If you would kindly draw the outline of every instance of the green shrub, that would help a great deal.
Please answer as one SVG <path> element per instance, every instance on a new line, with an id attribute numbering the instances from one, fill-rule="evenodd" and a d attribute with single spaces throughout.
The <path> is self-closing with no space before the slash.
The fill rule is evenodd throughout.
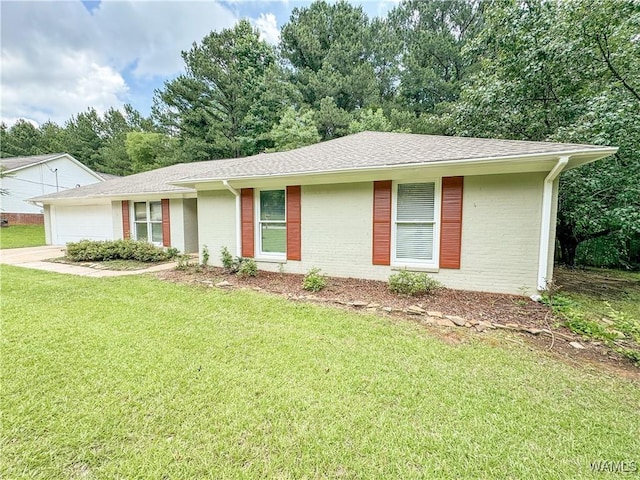
<path id="1" fill-rule="evenodd" d="M 203 245 L 202 252 L 202 264 L 203 266 L 207 266 L 209 261 L 210 255 L 207 245 Z"/>
<path id="2" fill-rule="evenodd" d="M 226 247 L 222 247 L 221 252 L 221 262 L 225 270 L 226 270 L 230 273 L 237 273 L 239 269 L 242 262 L 242 258 L 238 257 L 234 258 L 230 253 Z"/>
<path id="3" fill-rule="evenodd" d="M 176 257 L 177 260 L 177 264 L 175 268 L 176 270 L 180 270 L 184 271 L 189 270 L 189 268 L 193 266 L 193 263 L 191 261 L 191 255 L 187 254 L 181 254 Z"/>
<path id="4" fill-rule="evenodd" d="M 241 277 L 249 277 L 249 276 L 253 277 L 257 276 L 258 271 L 256 262 L 251 258 L 240 258 L 240 263 L 239 267 L 237 271 L 237 275 Z"/>
<path id="5" fill-rule="evenodd" d="M 322 271 L 318 268 L 312 268 L 305 276 L 303 280 L 302 289 L 313 292 L 317 292 L 321 290 L 326 287 L 327 283 L 326 277 L 319 272 Z"/>
<path id="6" fill-rule="evenodd" d="M 441 283 L 424 273 L 418 272 L 412 272 L 405 270 L 403 270 L 398 273 L 394 274 L 389 277 L 389 288 L 393 293 L 405 295 L 417 295 L 425 293 L 429 294 L 434 292 L 438 289 L 442 287 Z"/>
<path id="7" fill-rule="evenodd" d="M 227 247 L 222 247 L 221 252 L 221 262 L 225 270 L 229 273 L 235 273 L 239 276 L 243 277 L 252 276 L 257 276 L 257 264 L 252 258 L 233 257 L 228 250 Z"/>
<path id="8" fill-rule="evenodd" d="M 74 261 L 96 261 L 119 260 L 134 260 L 142 262 L 159 262 L 169 260 L 175 258 L 179 253 L 177 249 L 171 248 L 166 250 L 149 243 L 127 239 L 125 240 L 103 241 L 84 240 L 77 242 L 68 242 L 66 249 L 66 257 Z"/>

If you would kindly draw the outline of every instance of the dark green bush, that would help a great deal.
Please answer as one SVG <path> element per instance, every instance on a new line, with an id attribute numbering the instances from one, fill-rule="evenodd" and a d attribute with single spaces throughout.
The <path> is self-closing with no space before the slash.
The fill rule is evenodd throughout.
<path id="1" fill-rule="evenodd" d="M 134 260 L 142 262 L 157 262 L 169 260 L 174 258 L 179 254 L 178 250 L 174 248 L 170 248 L 166 250 L 149 243 L 127 239 L 125 240 L 103 241 L 84 240 L 77 242 L 67 242 L 66 257 L 74 261 L 96 261 L 119 260 Z"/>
<path id="2" fill-rule="evenodd" d="M 394 293 L 406 295 L 416 295 L 424 293 L 432 293 L 443 286 L 441 283 L 424 273 L 416 272 L 412 272 L 405 270 L 403 270 L 398 273 L 394 274 L 389 277 L 389 289 Z"/>

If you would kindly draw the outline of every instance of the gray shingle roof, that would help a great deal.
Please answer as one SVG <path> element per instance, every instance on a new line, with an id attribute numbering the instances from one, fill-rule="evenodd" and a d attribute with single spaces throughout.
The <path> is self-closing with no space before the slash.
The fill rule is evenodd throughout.
<path id="1" fill-rule="evenodd" d="M 31 165 L 40 163 L 63 156 L 65 153 L 55 153 L 51 154 L 47 154 L 31 156 L 22 157 L 18 157 L 0 158 L 0 167 L 3 167 L 6 171 L 10 171 L 21 168 Z"/>
<path id="2" fill-rule="evenodd" d="M 378 132 L 362 132 L 356 134 L 288 151 L 256 155 L 251 157 L 202 163 L 197 174 L 185 175 L 184 180 L 225 179 L 270 175 L 287 175 L 305 173 L 338 171 L 349 169 L 360 169 L 409 164 L 429 164 L 446 161 L 483 159 L 495 157 L 507 157 L 551 153 L 558 153 L 579 150 L 601 150 L 603 146 L 491 139 Z"/>
<path id="3" fill-rule="evenodd" d="M 460 160 L 471 161 L 502 157 L 506 158 L 530 155 L 556 154 L 573 151 L 597 151 L 607 147 L 589 145 L 487 139 L 376 132 L 364 132 L 289 151 L 255 155 L 251 157 L 179 164 L 44 196 L 35 199 L 107 197 L 146 193 L 194 193 L 188 185 L 175 185 L 181 181 L 192 184 L 205 180 L 228 180 L 239 178 L 333 172 L 352 169 L 367 169 L 394 165 L 431 164 L 447 161 Z"/>

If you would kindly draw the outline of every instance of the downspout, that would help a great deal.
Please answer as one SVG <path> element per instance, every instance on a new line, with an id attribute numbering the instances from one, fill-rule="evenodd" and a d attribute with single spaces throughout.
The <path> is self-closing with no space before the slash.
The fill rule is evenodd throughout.
<path id="1" fill-rule="evenodd" d="M 242 230 L 241 219 L 241 197 L 239 192 L 229 184 L 227 180 L 223 180 L 223 185 L 235 196 L 236 202 L 236 256 L 242 256 L 241 245 L 241 234 Z"/>
<path id="2" fill-rule="evenodd" d="M 547 286 L 547 281 L 550 280 L 548 269 L 548 264 L 551 222 L 553 191 L 553 183 L 566 166 L 569 160 L 569 156 L 564 156 L 559 158 L 556 164 L 546 177 L 543 184 L 543 194 L 542 215 L 539 246 L 538 282 L 537 289 L 544 292 Z"/>

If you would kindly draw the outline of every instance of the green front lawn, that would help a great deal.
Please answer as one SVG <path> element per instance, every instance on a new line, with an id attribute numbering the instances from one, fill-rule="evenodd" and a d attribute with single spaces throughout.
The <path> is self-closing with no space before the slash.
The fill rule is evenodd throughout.
<path id="1" fill-rule="evenodd" d="M 224 291 L 162 282 L 146 276 L 99 279 L 67 276 L 2 266 L 2 426 L 0 477 L 13 479 L 88 478 L 520 478 L 603 478 L 589 468 L 592 462 L 639 462 L 640 414 L 640 385 L 630 380 L 573 368 L 495 334 L 468 338 L 462 344 L 448 345 L 413 323 L 288 301 L 252 291 Z"/>
<path id="2" fill-rule="evenodd" d="M 45 245 L 45 234 L 43 225 L 11 225 L 7 227 L 0 228 L 0 249 L 40 246 Z"/>

